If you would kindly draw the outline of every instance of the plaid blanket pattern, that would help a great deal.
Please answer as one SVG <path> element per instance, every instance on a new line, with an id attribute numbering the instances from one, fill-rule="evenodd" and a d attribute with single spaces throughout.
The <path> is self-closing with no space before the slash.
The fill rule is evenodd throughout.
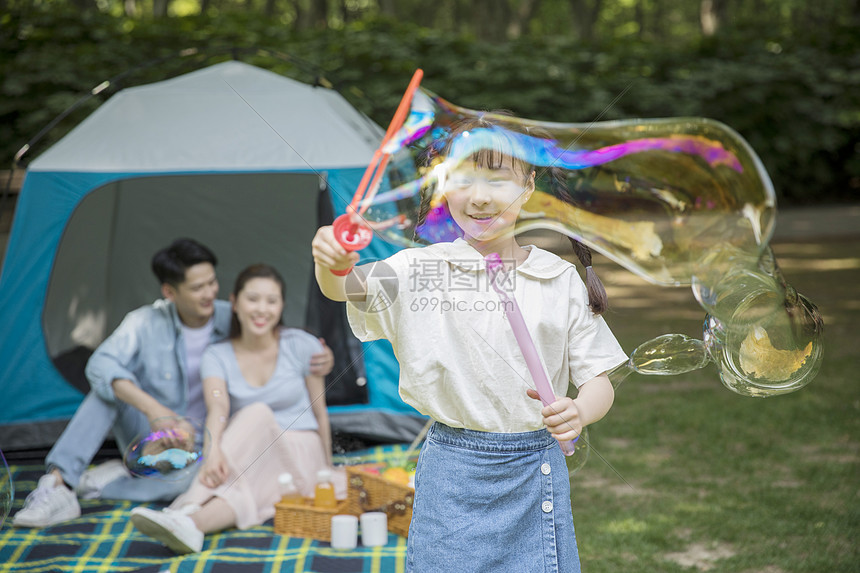
<path id="1" fill-rule="evenodd" d="M 178 557 L 166 548 L 136 531 L 129 520 L 129 511 L 138 504 L 132 502 L 107 500 L 81 500 L 82 516 L 74 521 L 43 529 L 10 528 L 11 515 L 0 530 L 0 573 L 22 572 L 35 573 L 100 573 L 119 572 L 152 573 L 285 573 L 303 572 L 324 573 L 401 573 L 405 571 L 406 539 L 391 533 L 386 546 L 366 548 L 360 545 L 354 550 L 335 550 L 326 542 L 275 534 L 271 522 L 243 531 L 233 529 L 207 536 L 202 553 Z M 15 487 L 12 515 L 23 506 L 23 501 L 44 471 L 42 467 L 13 465 L 10 469 Z M 336 463 L 387 461 L 401 458 L 406 446 L 394 445 L 374 448 L 336 458 Z M 163 505 L 148 504 L 155 509 Z"/>

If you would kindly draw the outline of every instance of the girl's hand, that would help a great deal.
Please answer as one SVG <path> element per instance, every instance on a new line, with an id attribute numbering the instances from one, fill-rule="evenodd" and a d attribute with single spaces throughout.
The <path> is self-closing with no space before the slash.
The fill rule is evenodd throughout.
<path id="1" fill-rule="evenodd" d="M 318 266 L 329 269 L 338 270 L 345 270 L 355 265 L 359 259 L 359 254 L 356 252 L 348 252 L 343 247 L 336 239 L 331 225 L 319 228 L 312 242 L 312 254 L 315 262 Z"/>
<path id="2" fill-rule="evenodd" d="M 217 487 L 226 481 L 229 475 L 230 471 L 220 447 L 212 446 L 209 453 L 200 470 L 198 477 L 200 482 L 205 486 L 211 488 Z"/>
<path id="3" fill-rule="evenodd" d="M 542 409 L 543 422 L 553 437 L 562 442 L 576 439 L 582 431 L 583 423 L 579 409 L 572 398 L 565 396 Z M 526 394 L 532 399 L 541 400 L 536 390 L 529 389 Z"/>

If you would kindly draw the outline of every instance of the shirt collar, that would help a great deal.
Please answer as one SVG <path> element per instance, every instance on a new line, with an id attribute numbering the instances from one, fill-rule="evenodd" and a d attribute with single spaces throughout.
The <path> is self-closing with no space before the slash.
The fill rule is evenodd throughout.
<path id="1" fill-rule="evenodd" d="M 158 299 L 153 303 L 153 307 L 157 309 L 163 309 L 163 313 L 165 310 L 169 316 L 174 329 L 177 334 L 181 331 L 181 323 L 174 303 L 166 299 Z"/>

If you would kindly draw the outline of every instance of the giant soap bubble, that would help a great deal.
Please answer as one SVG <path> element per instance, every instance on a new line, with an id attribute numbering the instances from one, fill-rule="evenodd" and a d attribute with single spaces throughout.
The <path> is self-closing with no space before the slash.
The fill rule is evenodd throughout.
<path id="1" fill-rule="evenodd" d="M 12 476 L 1 449 L 0 452 L 0 486 L 0 529 L 8 516 L 12 506 L 14 498 L 14 485 Z"/>
<path id="2" fill-rule="evenodd" d="M 548 123 L 460 108 L 424 89 L 415 91 L 403 125 L 389 134 L 382 150 L 386 156 L 367 189 L 360 189 L 349 209 L 352 218 L 389 240 L 409 247 L 453 239 L 462 234 L 446 208 L 445 187 L 447 178 L 461 162 L 471 160 L 479 150 L 488 149 L 517 157 L 535 168 L 535 191 L 517 219 L 516 232 L 547 228 L 573 237 L 647 280 L 658 285 L 689 285 L 706 314 L 703 341 L 679 335 L 666 335 L 644 343 L 631 354 L 630 361 L 611 374 L 616 381 L 632 370 L 647 374 L 678 374 L 715 362 L 724 385 L 741 395 L 769 396 L 797 390 L 814 378 L 821 361 L 823 324 L 815 306 L 785 282 L 768 245 L 775 224 L 776 204 L 771 181 L 755 152 L 739 134 L 717 121 L 699 118 L 632 120 L 579 124 Z M 465 121 L 473 124 L 467 132 L 456 128 Z"/>
<path id="3" fill-rule="evenodd" d="M 208 431 L 197 419 L 178 416 L 177 417 L 161 418 L 153 421 L 154 429 L 137 436 L 127 448 L 124 454 L 124 463 L 131 473 L 136 476 L 174 481 L 184 479 L 191 473 L 195 471 L 204 458 L 205 449 L 208 445 Z"/>

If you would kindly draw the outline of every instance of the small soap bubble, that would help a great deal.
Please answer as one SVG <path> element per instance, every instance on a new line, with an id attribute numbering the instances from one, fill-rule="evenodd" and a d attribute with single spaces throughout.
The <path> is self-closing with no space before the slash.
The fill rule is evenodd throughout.
<path id="1" fill-rule="evenodd" d="M 634 350 L 630 357 L 630 364 L 635 372 L 648 375 L 673 375 L 685 373 L 701 368 L 710 361 L 706 346 L 701 340 L 694 339 L 682 334 L 668 334 L 660 336 L 642 344 Z"/>
<path id="2" fill-rule="evenodd" d="M 588 459 L 591 449 L 589 443 L 588 428 L 584 427 L 579 437 L 574 446 L 574 453 L 570 456 L 565 456 L 565 462 L 567 466 L 569 476 L 572 478 L 576 473 L 584 467 Z"/>
<path id="3" fill-rule="evenodd" d="M 1 449 L 0 451 L 0 462 L 3 462 L 0 466 L 0 528 L 2 528 L 4 523 L 10 512 L 14 498 L 14 485 L 11 472 Z"/>
<path id="4" fill-rule="evenodd" d="M 134 476 L 174 481 L 183 479 L 195 471 L 204 458 L 204 448 L 208 441 L 206 437 L 208 432 L 200 421 L 192 418 L 178 416 L 155 419 L 152 423 L 153 429 L 138 436 L 127 448 L 124 454 L 124 464 Z"/>
<path id="5" fill-rule="evenodd" d="M 823 326 L 817 308 L 802 295 L 797 295 L 792 302 L 781 299 L 778 310 L 765 314 L 755 321 L 750 321 L 747 316 L 758 314 L 761 307 L 770 308 L 773 303 L 774 292 L 763 291 L 752 293 L 740 303 L 732 317 L 724 322 L 710 315 L 705 322 L 705 337 L 709 344 L 709 352 L 715 360 L 721 380 L 726 387 L 742 395 L 757 397 L 767 397 L 794 391 L 808 384 L 816 375 L 820 367 L 823 348 Z"/>

